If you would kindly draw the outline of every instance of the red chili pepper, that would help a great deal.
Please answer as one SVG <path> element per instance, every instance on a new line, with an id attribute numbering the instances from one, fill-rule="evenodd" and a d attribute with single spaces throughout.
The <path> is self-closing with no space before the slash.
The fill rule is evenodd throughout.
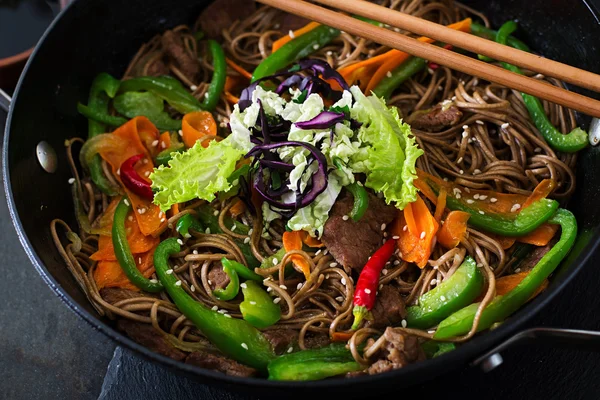
<path id="1" fill-rule="evenodd" d="M 120 178 L 124 185 L 130 190 L 136 194 L 151 200 L 153 199 L 153 193 L 150 184 L 141 177 L 134 168 L 134 165 L 144 157 L 144 154 L 140 154 L 131 157 L 122 163 L 120 167 Z"/>
<path id="2" fill-rule="evenodd" d="M 354 305 L 353 314 L 355 318 L 352 327 L 353 330 L 357 329 L 365 315 L 372 309 L 375 303 L 378 286 L 379 278 L 381 272 L 386 263 L 392 256 L 396 247 L 396 240 L 389 240 L 373 254 L 362 270 L 357 283 L 353 303 Z"/>

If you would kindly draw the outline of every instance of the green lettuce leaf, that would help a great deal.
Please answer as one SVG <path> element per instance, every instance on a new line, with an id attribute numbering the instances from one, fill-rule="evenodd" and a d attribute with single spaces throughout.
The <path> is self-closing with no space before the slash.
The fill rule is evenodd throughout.
<path id="1" fill-rule="evenodd" d="M 351 116 L 363 124 L 359 130 L 358 137 L 363 145 L 367 145 L 366 151 L 359 151 L 352 156 L 348 166 L 355 172 L 362 172 L 366 174 L 367 178 L 365 185 L 377 192 L 382 192 L 388 204 L 395 202 L 397 208 L 402 209 L 408 204 L 416 200 L 417 190 L 413 183 L 416 176 L 415 163 L 417 158 L 424 153 L 417 146 L 408 124 L 402 122 L 395 107 L 387 107 L 383 100 L 374 95 L 366 97 L 357 86 L 350 88 L 356 104 L 351 108 Z"/>
<path id="2" fill-rule="evenodd" d="M 160 166 L 151 173 L 152 188 L 155 193 L 153 202 L 160 207 L 162 211 L 168 210 L 173 204 L 198 199 L 213 201 L 216 193 L 230 190 L 231 186 L 227 178 L 235 171 L 236 162 L 244 155 L 245 151 L 233 146 L 231 140 L 226 139 L 219 142 L 213 140 L 206 149 L 198 141 L 194 146 L 184 153 L 176 153 L 170 161 L 168 167 Z"/>

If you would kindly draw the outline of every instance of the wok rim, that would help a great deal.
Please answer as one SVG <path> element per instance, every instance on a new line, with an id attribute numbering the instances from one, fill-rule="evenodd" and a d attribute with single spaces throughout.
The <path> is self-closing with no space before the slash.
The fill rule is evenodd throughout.
<path id="1" fill-rule="evenodd" d="M 21 245 L 33 266 L 57 297 L 80 318 L 119 345 L 131 350 L 147 360 L 161 364 L 171 369 L 202 380 L 203 383 L 262 389 L 315 389 L 370 385 L 394 379 L 401 379 L 406 376 L 416 376 L 416 373 L 429 371 L 428 379 L 413 381 L 415 385 L 443 374 L 444 366 L 463 365 L 473 360 L 506 339 L 557 296 L 586 265 L 593 254 L 600 244 L 600 225 L 594 229 L 595 239 L 591 239 L 574 261 L 572 266 L 565 273 L 560 282 L 551 282 L 550 287 L 534 300 L 523 307 L 497 328 L 474 338 L 463 344 L 458 349 L 436 358 L 409 365 L 403 368 L 380 374 L 355 377 L 351 379 L 338 378 L 316 381 L 271 381 L 264 378 L 243 378 L 229 376 L 219 372 L 187 364 L 156 353 L 132 340 L 103 321 L 97 314 L 89 312 L 78 304 L 58 283 L 35 252 L 17 212 L 10 176 L 10 167 L 8 159 L 13 112 L 18 101 L 22 85 L 27 78 L 29 68 L 36 60 L 37 55 L 55 26 L 59 24 L 72 7 L 83 0 L 75 0 L 65 7 L 48 27 L 35 47 L 24 68 L 14 92 L 6 122 L 2 153 L 2 174 L 9 213 Z M 586 0 L 580 0 L 595 18 L 600 21 L 598 10 Z M 399 386 L 411 386 L 406 383 Z"/>

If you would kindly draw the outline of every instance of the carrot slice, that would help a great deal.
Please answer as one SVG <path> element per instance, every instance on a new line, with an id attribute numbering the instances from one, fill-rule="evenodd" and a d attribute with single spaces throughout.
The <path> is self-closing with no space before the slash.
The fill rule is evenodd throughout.
<path id="1" fill-rule="evenodd" d="M 445 188 L 441 188 L 437 199 L 436 207 L 434 217 L 438 223 L 440 222 L 445 208 L 446 206 L 446 201 L 447 193 Z"/>
<path id="2" fill-rule="evenodd" d="M 170 133 L 167 131 L 161 134 L 159 138 L 159 145 L 161 150 L 167 149 L 170 148 L 171 144 L 171 142 Z"/>
<path id="3" fill-rule="evenodd" d="M 324 244 L 318 239 L 309 235 L 309 234 L 303 231 L 304 232 L 304 236 L 303 241 L 306 246 L 313 248 L 320 248 L 324 247 Z"/>
<path id="4" fill-rule="evenodd" d="M 360 88 L 367 93 L 366 89 L 370 79 L 377 70 L 391 58 L 395 56 L 395 50 L 390 50 L 390 51 L 368 59 L 361 61 L 340 69 L 338 71 L 349 85 L 352 85 L 360 81 Z M 337 90 L 342 89 L 334 80 L 328 81 L 336 91 Z"/>
<path id="5" fill-rule="evenodd" d="M 244 213 L 246 210 L 246 206 L 244 202 L 240 199 L 237 199 L 235 203 L 229 210 L 230 215 L 234 218 L 236 218 L 240 215 Z"/>
<path id="6" fill-rule="evenodd" d="M 496 279 L 496 295 L 504 295 L 508 293 L 521 283 L 524 278 L 529 274 L 529 271 L 525 271 L 510 275 L 506 275 Z M 529 300 L 533 299 L 535 297 L 545 289 L 548 285 L 548 280 L 546 279 L 538 289 L 534 293 Z"/>
<path id="7" fill-rule="evenodd" d="M 121 164 L 129 158 L 135 155 L 142 154 L 147 155 L 143 162 L 140 162 L 134 167 L 138 174 L 143 178 L 147 177 L 153 170 L 153 165 L 151 156 L 146 147 L 142 143 L 141 136 L 150 136 L 155 138 L 155 140 L 159 138 L 159 132 L 155 126 L 145 117 L 136 117 L 115 130 L 112 134 L 118 136 L 122 139 L 123 146 L 119 148 L 112 148 L 100 152 L 100 154 L 111 166 L 114 174 L 120 181 L 119 172 Z M 132 204 L 136 219 L 139 225 L 142 234 L 157 236 L 165 230 L 166 226 L 166 220 L 162 220 L 161 215 L 160 208 L 153 204 L 151 200 L 139 196 L 129 190 L 120 183 Z"/>
<path id="8" fill-rule="evenodd" d="M 197 112 L 192 112 L 184 115 L 182 122 L 182 127 L 183 141 L 187 148 L 193 147 L 197 140 L 201 140 L 202 147 L 208 147 L 209 143 L 212 139 L 216 139 L 217 131 L 217 125 L 211 113 L 206 111 L 199 111 Z"/>
<path id="9" fill-rule="evenodd" d="M 287 252 L 294 250 L 302 250 L 302 231 L 285 231 L 282 238 L 283 244 L 286 251 Z M 289 259 L 297 266 L 301 269 L 304 274 L 306 279 L 309 280 L 310 278 L 310 266 L 306 260 L 302 257 L 298 255 L 294 255 Z"/>
<path id="10" fill-rule="evenodd" d="M 334 342 L 346 342 L 351 339 L 354 333 L 355 332 L 334 332 L 332 336 L 331 335 L 331 340 Z"/>
<path id="11" fill-rule="evenodd" d="M 98 263 L 94 273 L 94 279 L 98 288 L 101 289 L 104 287 L 117 287 L 130 290 L 139 291 L 137 287 L 131 283 L 121 268 L 118 261 L 108 260 L 103 260 Z M 154 248 L 149 251 L 141 254 L 133 254 L 139 271 L 148 279 L 154 272 L 154 266 L 153 262 Z"/>
<path id="12" fill-rule="evenodd" d="M 437 239 L 440 244 L 447 249 L 451 249 L 455 247 L 465 238 L 467 230 L 467 224 L 470 214 L 462 211 L 451 211 L 447 216 L 437 235 Z"/>
<path id="13" fill-rule="evenodd" d="M 522 208 L 525 208 L 533 203 L 537 201 L 548 197 L 556 187 L 556 182 L 551 179 L 544 179 L 538 184 L 532 193 L 522 205 Z"/>
<path id="14" fill-rule="evenodd" d="M 392 71 L 398 67 L 409 58 L 410 54 L 397 50 L 391 50 L 384 63 L 380 65 L 370 79 L 366 88 L 366 93 L 369 93 L 376 88 L 380 81 L 386 76 L 388 72 Z M 465 32 L 471 32 L 471 17 L 453 24 L 447 26 L 449 28 Z M 420 37 L 418 40 L 425 43 L 433 43 L 435 40 L 425 37 Z"/>
<path id="15" fill-rule="evenodd" d="M 524 236 L 517 238 L 518 242 L 525 243 L 537 246 L 546 246 L 555 235 L 559 228 L 559 225 L 544 223 L 532 232 Z"/>
<path id="16" fill-rule="evenodd" d="M 133 254 L 144 253 L 156 247 L 160 243 L 160 239 L 156 237 L 143 235 L 135 218 L 126 218 L 125 222 L 125 226 L 127 237 L 127 241 Z M 114 249 L 111 236 L 100 235 L 98 242 L 98 250 L 89 257 L 94 261 L 108 260 L 116 260 Z M 109 222 L 105 226 L 112 230 L 112 223 L 116 207 L 121 198 L 115 196 L 102 216 Z"/>
<path id="17" fill-rule="evenodd" d="M 226 58 L 226 61 L 227 65 L 237 72 L 243 77 L 247 78 L 248 81 L 252 78 L 252 74 L 246 70 L 241 66 L 229 58 Z"/>
<path id="18" fill-rule="evenodd" d="M 311 22 L 303 27 L 297 30 L 293 31 L 293 37 L 288 34 L 283 36 L 277 40 L 272 44 L 272 52 L 276 51 L 294 38 L 298 37 L 312 30 L 321 25 L 316 22 Z"/>
<path id="19" fill-rule="evenodd" d="M 417 196 L 417 200 L 407 205 L 404 210 L 398 212 L 398 215 L 391 229 L 393 235 L 399 237 L 398 242 L 398 247 L 401 253 L 401 257 L 404 261 L 416 263 L 420 268 L 424 268 L 428 261 L 432 250 L 433 241 L 439 228 L 439 224 L 432 215 L 427 206 L 420 196 Z"/>

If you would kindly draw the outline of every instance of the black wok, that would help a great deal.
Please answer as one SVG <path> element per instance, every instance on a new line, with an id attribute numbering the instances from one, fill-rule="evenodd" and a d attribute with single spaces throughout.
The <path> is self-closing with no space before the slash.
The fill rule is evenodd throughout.
<path id="1" fill-rule="evenodd" d="M 11 215 L 20 240 L 37 271 L 65 304 L 93 326 L 120 344 L 132 349 L 151 361 L 170 366 L 173 370 L 212 384 L 218 384 L 263 395 L 327 389 L 357 394 L 369 389 L 396 388 L 415 384 L 471 362 L 514 335 L 522 324 L 543 307 L 567 285 L 577 272 L 583 268 L 599 243 L 600 210 L 596 202 L 600 194 L 600 155 L 598 149 L 588 149 L 580 156 L 577 168 L 578 187 L 570 205 L 580 223 L 580 234 L 574 249 L 554 277 L 548 289 L 498 328 L 476 338 L 444 356 L 381 375 L 303 383 L 283 383 L 256 379 L 234 378 L 174 361 L 138 345 L 116 330 L 110 323 L 97 315 L 65 266 L 52 241 L 49 230 L 50 221 L 56 217 L 75 224 L 68 180 L 71 176 L 66 160 L 63 143 L 66 138 L 86 135 L 86 122 L 76 111 L 77 101 L 85 102 L 91 81 L 97 73 L 104 71 L 120 76 L 137 48 L 155 34 L 182 23 L 191 23 L 209 1 L 167 0 L 78 0 L 66 9 L 46 32 L 28 63 L 17 87 L 6 126 L 3 151 L 3 170 L 6 194 Z M 496 27 L 508 18 L 518 18 L 522 27 L 521 38 L 547 57 L 598 73 L 600 69 L 600 53 L 597 40 L 600 35 L 600 23 L 596 9 L 585 0 L 532 0 L 525 2 L 518 0 L 471 0 L 466 3 L 486 13 Z M 44 139 L 57 151 L 58 167 L 55 173 L 47 173 L 41 168 L 36 155 L 36 145 Z M 579 122 L 586 128 L 589 124 L 589 118 L 579 115 Z"/>

